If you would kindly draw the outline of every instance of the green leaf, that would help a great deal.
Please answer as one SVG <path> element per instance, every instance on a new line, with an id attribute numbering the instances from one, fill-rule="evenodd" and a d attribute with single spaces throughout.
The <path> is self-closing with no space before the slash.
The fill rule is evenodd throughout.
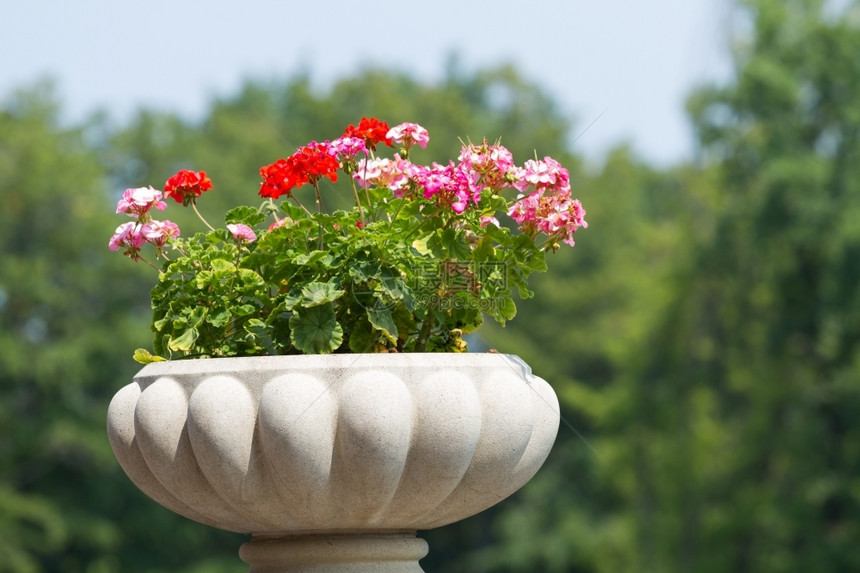
<path id="1" fill-rule="evenodd" d="M 226 274 L 231 274 L 236 272 L 236 266 L 229 261 L 222 259 L 213 259 L 210 264 L 216 276 L 222 276 Z"/>
<path id="2" fill-rule="evenodd" d="M 368 320 L 363 319 L 353 324 L 349 334 L 349 347 L 351 352 L 356 353 L 367 353 L 373 351 L 374 342 L 376 338 L 373 327 Z"/>
<path id="3" fill-rule="evenodd" d="M 210 312 L 206 318 L 206 322 L 214 326 L 219 328 L 225 326 L 229 322 L 231 318 L 231 314 L 229 310 L 225 309 L 221 309 L 216 312 Z"/>
<path id="4" fill-rule="evenodd" d="M 389 301 L 398 301 L 403 299 L 409 294 L 411 294 L 411 290 L 406 282 L 397 269 L 385 267 L 380 270 L 378 277 L 379 282 L 375 290 L 384 294 L 384 298 Z"/>
<path id="5" fill-rule="evenodd" d="M 368 308 L 367 313 L 368 319 L 375 329 L 381 331 L 390 341 L 395 342 L 398 336 L 398 331 L 391 312 L 391 308 L 381 307 L 379 308 Z"/>
<path id="6" fill-rule="evenodd" d="M 225 216 L 225 224 L 238 223 L 243 223 L 251 227 L 258 225 L 264 221 L 267 216 L 258 209 L 246 206 L 239 206 L 228 211 Z"/>
<path id="7" fill-rule="evenodd" d="M 197 289 L 202 290 L 206 288 L 211 282 L 213 275 L 212 271 L 200 271 L 195 277 L 195 282 Z"/>
<path id="8" fill-rule="evenodd" d="M 461 231 L 457 231 L 451 228 L 447 228 L 442 233 L 440 239 L 440 243 L 447 253 L 449 258 L 461 261 L 471 259 L 471 250 L 465 238 L 465 234 Z"/>
<path id="9" fill-rule="evenodd" d="M 196 327 L 200 325 L 203 321 L 207 313 L 207 308 L 200 306 L 196 306 L 187 313 L 187 322 L 190 327 Z"/>
<path id="10" fill-rule="evenodd" d="M 134 351 L 133 360 L 141 364 L 147 364 L 156 362 L 167 361 L 164 357 L 156 355 L 151 354 L 147 349 L 139 348 Z"/>
<path id="11" fill-rule="evenodd" d="M 265 284 L 264 280 L 260 274 L 253 270 L 244 268 L 239 268 L 239 276 L 242 282 L 246 286 L 261 286 Z"/>
<path id="12" fill-rule="evenodd" d="M 341 345 L 343 340 L 343 329 L 336 319 L 333 306 L 329 304 L 294 310 L 289 322 L 291 341 L 296 348 L 306 354 L 324 354 L 331 353 Z"/>
<path id="13" fill-rule="evenodd" d="M 491 241 L 483 237 L 477 244 L 473 253 L 473 256 L 476 261 L 485 261 L 493 259 L 495 257 L 496 251 Z"/>
<path id="14" fill-rule="evenodd" d="M 432 250 L 428 244 L 428 242 L 435 238 L 435 234 L 431 234 L 421 238 L 415 239 L 412 243 L 412 247 L 420 254 L 425 256 L 431 254 Z M 438 245 L 438 239 L 437 242 Z"/>
<path id="15" fill-rule="evenodd" d="M 302 303 L 303 299 L 301 292 L 297 289 L 293 289 L 286 295 L 283 301 L 283 306 L 285 310 L 292 311 L 294 307 Z"/>
<path id="16" fill-rule="evenodd" d="M 168 348 L 173 351 L 189 352 L 194 346 L 194 342 L 198 339 L 199 333 L 196 328 L 189 328 L 183 332 L 179 337 L 171 337 L 168 343 Z"/>
<path id="17" fill-rule="evenodd" d="M 265 322 L 257 318 L 250 318 L 244 325 L 244 330 L 249 333 L 256 337 L 261 338 L 267 334 L 269 327 Z"/>
<path id="18" fill-rule="evenodd" d="M 251 304 L 244 304 L 234 307 L 232 311 L 234 315 L 241 317 L 243 316 L 247 316 L 256 312 L 258 308 Z"/>
<path id="19" fill-rule="evenodd" d="M 338 289 L 331 282 L 326 283 L 315 281 L 302 288 L 302 295 L 305 302 L 304 307 L 312 307 L 333 302 L 342 296 L 346 291 Z"/>
<path id="20" fill-rule="evenodd" d="M 329 254 L 325 251 L 319 250 L 315 250 L 310 253 L 298 255 L 295 259 L 295 264 L 302 266 L 312 266 L 316 263 L 321 260 Z"/>
<path id="21" fill-rule="evenodd" d="M 516 306 L 512 298 L 508 297 L 501 297 L 496 299 L 497 303 L 492 309 L 491 314 L 497 322 L 504 326 L 507 320 L 510 320 L 514 318 L 517 312 Z"/>
<path id="22" fill-rule="evenodd" d="M 428 237 L 425 243 L 427 251 L 436 259 L 443 259 L 448 258 L 448 253 L 442 242 L 441 237 L 439 233 L 434 233 Z"/>

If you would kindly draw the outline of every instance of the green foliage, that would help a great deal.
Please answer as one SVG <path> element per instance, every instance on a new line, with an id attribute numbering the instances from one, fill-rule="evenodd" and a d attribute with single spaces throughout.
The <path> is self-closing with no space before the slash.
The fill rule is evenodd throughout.
<path id="1" fill-rule="evenodd" d="M 0 268 L 0 552 L 0 571 L 18 573 L 61 572 L 65 573 L 174 570 L 192 559 L 187 551 L 217 559 L 226 554 L 235 562 L 235 539 L 223 550 L 216 544 L 229 536 L 200 528 L 191 534 L 182 519 L 161 511 L 131 484 L 116 463 L 105 436 L 104 423 L 109 399 L 137 368 L 128 358 L 129 349 L 146 344 L 148 315 L 146 273 L 105 251 L 104 230 L 116 225 L 103 167 L 100 163 L 99 136 L 106 130 L 99 122 L 70 130 L 59 125 L 57 102 L 50 87 L 39 85 L 12 95 L 0 107 Z M 170 531 L 176 542 L 164 553 L 155 552 L 157 531 Z"/>
<path id="2" fill-rule="evenodd" d="M 572 229 L 542 234 L 533 219 L 515 231 L 486 222 L 485 218 L 505 217 L 518 197 L 510 184 L 522 177 L 506 164 L 501 173 L 495 165 L 475 172 L 474 193 L 463 208 L 455 209 L 449 204 L 456 199 L 440 192 L 430 197 L 415 178 L 396 194 L 384 187 L 358 190 L 353 182 L 352 194 L 357 203 L 349 209 L 325 213 L 318 180 L 312 182 L 318 210 L 308 211 L 291 191 L 296 204 L 267 202 L 259 208 L 239 207 L 227 211 L 226 222 L 258 227 L 251 242 L 222 229 L 168 240 L 170 251 L 156 244 L 156 256 L 166 257 L 151 295 L 155 354 L 167 357 L 218 357 L 300 353 L 465 351 L 463 335 L 480 327 L 484 310 L 502 326 L 517 313 L 512 288 L 525 298 L 533 296 L 527 285 L 529 274 L 546 270 L 544 252 L 555 250 Z M 487 157 L 506 150 L 486 143 L 468 146 L 472 153 Z M 361 168 L 353 159 L 341 167 L 348 175 Z M 146 260 L 135 246 L 125 252 L 136 260 Z M 541 195 L 550 202 L 555 189 L 540 187 Z M 141 225 L 150 224 L 150 212 L 139 214 Z M 397 151 L 399 158 L 408 159 L 408 146 Z M 138 358 L 149 362 L 152 358 L 139 352 Z M 501 194 L 507 189 L 511 203 Z M 264 224 L 271 214 L 271 227 Z"/>
<path id="3" fill-rule="evenodd" d="M 495 525 L 505 542 L 487 549 L 477 570 L 769 572 L 856 571 L 860 558 L 854 542 L 860 510 L 857 501 L 860 385 L 856 384 L 860 352 L 857 256 L 860 252 L 854 216 L 860 204 L 856 113 L 860 105 L 860 31 L 853 2 L 853 17 L 826 10 L 822 2 L 760 1 L 745 3 L 752 26 L 738 44 L 736 79 L 723 87 L 702 89 L 688 103 L 701 144 L 700 164 L 659 174 L 616 154 L 594 181 L 610 196 L 602 200 L 579 187 L 592 227 L 569 266 L 563 263 L 534 283 L 538 296 L 521 307 L 523 334 L 503 333 L 525 347 L 524 357 L 537 365 L 541 353 L 554 356 L 545 366 L 567 408 L 566 418 L 595 450 L 564 427 L 549 464 L 523 494 L 523 508 L 505 514 Z M 543 532 L 540 542 L 518 533 L 528 528 Z M 601 250 L 601 259 L 589 257 L 592 248 Z"/>

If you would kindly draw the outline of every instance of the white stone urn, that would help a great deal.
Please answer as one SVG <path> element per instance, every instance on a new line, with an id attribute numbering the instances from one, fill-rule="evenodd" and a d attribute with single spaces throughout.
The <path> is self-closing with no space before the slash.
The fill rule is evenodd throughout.
<path id="1" fill-rule="evenodd" d="M 145 494 L 176 513 L 214 527 L 252 535 L 239 551 L 251 573 L 302 572 L 420 572 L 418 560 L 427 554 L 427 543 L 416 537 L 416 530 L 442 526 L 478 513 L 512 494 L 532 477 L 545 460 L 558 432 L 559 404 L 551 387 L 515 355 L 488 354 L 357 354 L 208 359 L 161 362 L 147 365 L 113 398 L 108 411 L 107 427 L 111 446 L 124 471 Z"/>

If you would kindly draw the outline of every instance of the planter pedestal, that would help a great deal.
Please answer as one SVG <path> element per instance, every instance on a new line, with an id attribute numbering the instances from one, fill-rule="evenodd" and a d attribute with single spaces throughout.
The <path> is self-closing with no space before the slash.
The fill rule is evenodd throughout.
<path id="1" fill-rule="evenodd" d="M 147 366 L 113 398 L 108 411 L 108 435 L 114 453 L 127 475 L 143 492 L 172 511 L 210 526 L 253 536 L 240 550 L 252 573 L 420 572 L 417 561 L 427 553 L 427 543 L 415 537 L 416 530 L 439 527 L 478 513 L 511 495 L 536 473 L 551 449 L 559 426 L 559 404 L 551 387 L 514 356 L 495 354 L 343 354 L 211 359 L 153 363 Z"/>
<path id="2" fill-rule="evenodd" d="M 241 546 L 239 553 L 241 559 L 250 565 L 249 573 L 417 573 L 423 572 L 417 561 L 428 554 L 428 544 L 413 533 L 334 535 L 305 535 L 255 539 Z"/>

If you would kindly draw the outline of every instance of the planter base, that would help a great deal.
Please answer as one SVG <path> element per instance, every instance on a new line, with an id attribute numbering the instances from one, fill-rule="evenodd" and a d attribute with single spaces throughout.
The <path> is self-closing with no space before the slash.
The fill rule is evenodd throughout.
<path id="1" fill-rule="evenodd" d="M 422 573 L 422 569 L 417 561 L 428 554 L 428 546 L 425 540 L 416 537 L 415 532 L 410 533 L 335 535 L 309 535 L 255 538 L 241 546 L 239 553 L 242 560 L 250 565 L 249 573 Z"/>

